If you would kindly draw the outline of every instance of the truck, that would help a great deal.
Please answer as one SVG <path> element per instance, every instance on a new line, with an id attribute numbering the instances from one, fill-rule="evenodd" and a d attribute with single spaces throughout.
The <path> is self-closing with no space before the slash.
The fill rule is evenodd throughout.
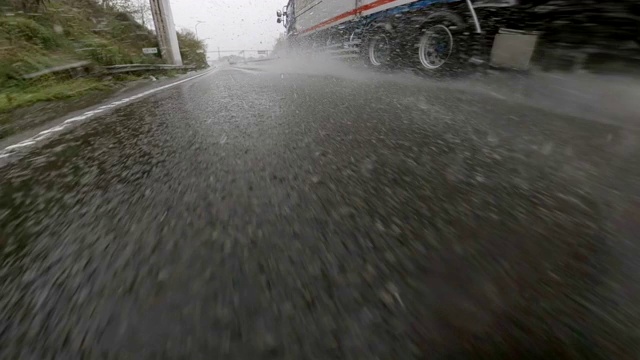
<path id="1" fill-rule="evenodd" d="M 465 69 L 472 64 L 489 64 L 523 69 L 528 68 L 535 52 L 537 60 L 543 63 L 565 56 L 562 49 L 566 49 L 572 57 L 595 56 L 600 53 L 618 53 L 629 58 L 640 59 L 640 2 L 636 0 L 290 0 L 282 9 L 277 11 L 277 21 L 285 26 L 288 47 L 294 51 L 323 51 L 340 58 L 354 59 L 374 68 L 408 67 L 432 74 Z"/>
<path id="2" fill-rule="evenodd" d="M 467 67 L 471 63 L 487 63 L 494 38 L 502 25 L 506 25 L 510 18 L 509 11 L 519 5 L 518 0 L 290 0 L 282 9 L 277 11 L 277 21 L 285 26 L 288 48 L 307 51 L 322 50 L 340 58 L 357 59 L 374 68 L 385 68 L 393 66 L 408 66 L 430 73 L 443 72 Z"/>

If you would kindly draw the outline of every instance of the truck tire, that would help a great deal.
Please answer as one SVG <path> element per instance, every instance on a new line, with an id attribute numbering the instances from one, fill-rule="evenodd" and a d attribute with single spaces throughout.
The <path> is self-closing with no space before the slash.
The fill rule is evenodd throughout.
<path id="1" fill-rule="evenodd" d="M 456 21 L 453 13 L 450 17 L 438 16 L 427 20 L 420 28 L 420 32 L 414 50 L 413 57 L 416 68 L 422 72 L 431 75 L 440 75 L 457 73 L 465 68 L 467 63 L 468 54 L 465 53 L 467 40 L 463 35 L 464 27 L 461 22 Z"/>
<path id="2" fill-rule="evenodd" d="M 378 31 L 366 37 L 361 48 L 361 56 L 364 62 L 365 66 L 376 69 L 385 69 L 390 67 L 393 42 L 390 33 L 383 31 Z"/>

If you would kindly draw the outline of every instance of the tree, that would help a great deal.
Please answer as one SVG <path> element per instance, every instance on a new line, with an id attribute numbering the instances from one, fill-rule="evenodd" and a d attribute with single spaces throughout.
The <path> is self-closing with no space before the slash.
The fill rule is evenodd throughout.
<path id="1" fill-rule="evenodd" d="M 145 27 L 150 28 L 153 23 L 149 0 L 102 0 L 101 4 L 104 8 L 108 8 L 131 15 L 135 20 Z"/>
<path id="2" fill-rule="evenodd" d="M 177 33 L 181 56 L 184 64 L 187 65 L 194 65 L 199 68 L 203 68 L 208 66 L 206 55 L 206 46 L 202 40 L 197 39 L 195 33 L 187 29 L 183 29 Z"/>
<path id="3" fill-rule="evenodd" d="M 137 0 L 136 6 L 134 10 L 136 15 L 137 20 L 144 26 L 148 28 L 153 25 L 153 20 L 151 10 L 151 6 L 149 0 Z"/>

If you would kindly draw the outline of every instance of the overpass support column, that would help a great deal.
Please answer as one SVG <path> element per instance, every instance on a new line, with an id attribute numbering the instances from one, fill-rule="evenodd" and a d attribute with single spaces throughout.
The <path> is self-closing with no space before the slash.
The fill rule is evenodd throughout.
<path id="1" fill-rule="evenodd" d="M 177 36 L 170 6 L 169 0 L 150 0 L 151 10 L 155 26 L 157 36 L 162 57 L 167 63 L 175 65 L 182 65 L 182 63 Z"/>

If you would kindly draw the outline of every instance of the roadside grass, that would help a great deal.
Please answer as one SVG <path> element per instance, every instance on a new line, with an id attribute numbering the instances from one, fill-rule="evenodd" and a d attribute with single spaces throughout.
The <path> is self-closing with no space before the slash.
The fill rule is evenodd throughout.
<path id="1" fill-rule="evenodd" d="M 60 100 L 79 97 L 88 93 L 106 91 L 111 90 L 124 84 L 142 80 L 149 80 L 149 74 L 128 74 L 124 73 L 112 76 L 99 78 L 89 77 L 62 80 L 53 78 L 37 81 L 13 81 L 5 83 L 6 86 L 0 87 L 0 115 L 41 102 Z M 156 77 L 160 76 L 170 78 L 175 78 L 183 73 L 175 70 L 167 70 L 160 75 L 155 73 Z M 0 116 L 0 124 L 8 120 L 6 117 Z"/>
<path id="2" fill-rule="evenodd" d="M 84 60 L 88 60 L 97 66 L 104 66 L 126 63 L 159 62 L 159 58 L 144 57 L 139 48 L 157 46 L 155 35 L 126 14 L 104 8 L 89 0 L 59 0 L 51 3 L 38 14 L 23 14 L 19 16 L 2 16 L 2 8 L 0 8 L 0 115 L 41 102 L 67 99 L 81 96 L 91 92 L 107 90 L 122 82 L 136 80 L 135 76 L 126 77 L 116 76 L 107 79 L 91 78 L 70 78 L 69 74 L 53 74 L 31 80 L 23 80 L 24 75 L 57 66 Z M 0 124 L 8 122 L 8 116 L 0 116 Z"/>
<path id="3" fill-rule="evenodd" d="M 86 78 L 80 78 L 61 81 L 46 81 L 35 84 L 18 84 L 5 88 L 0 89 L 0 114 L 9 111 L 34 104 L 38 102 L 58 100 L 76 97 L 94 91 L 102 91 L 110 89 L 115 85 L 115 81 L 104 81 L 100 79 Z"/>
<path id="4" fill-rule="evenodd" d="M 6 114 L 18 109 L 28 107 L 34 103 L 74 98 L 93 92 L 107 90 L 123 83 L 149 77 L 149 74 L 120 74 L 106 77 L 102 74 L 91 74 L 98 77 L 71 78 L 73 74 L 66 72 L 51 74 L 25 81 L 25 75 L 63 65 L 85 60 L 90 62 L 93 69 L 105 66 L 136 63 L 163 63 L 159 56 L 143 55 L 142 48 L 158 47 L 158 41 L 153 31 L 140 23 L 131 11 L 126 12 L 116 6 L 105 6 L 94 0 L 55 0 L 33 12 L 23 13 L 13 1 L 0 7 L 0 124 L 8 122 Z M 184 59 L 202 58 L 202 44 L 192 35 L 179 34 Z M 155 77 L 177 77 L 179 71 L 154 72 Z"/>
<path id="5" fill-rule="evenodd" d="M 138 21 L 137 15 L 116 6 L 93 0 L 57 0 L 49 2 L 35 11 L 24 12 L 17 6 L 18 2 L 0 0 L 0 139 L 21 131 L 37 126 L 58 116 L 67 109 L 95 102 L 103 96 L 138 80 L 178 76 L 180 72 L 172 70 L 143 73 L 107 75 L 101 68 L 112 65 L 146 63 L 150 64 L 163 63 L 159 56 L 144 55 L 142 48 L 158 47 L 158 41 L 154 32 Z M 91 65 L 88 72 L 63 71 L 51 73 L 26 80 L 26 75 L 80 61 L 88 61 Z M 198 47 L 188 48 L 185 58 L 201 49 L 201 43 Z M 181 36 L 181 48 L 194 42 L 195 38 L 186 43 Z"/>

